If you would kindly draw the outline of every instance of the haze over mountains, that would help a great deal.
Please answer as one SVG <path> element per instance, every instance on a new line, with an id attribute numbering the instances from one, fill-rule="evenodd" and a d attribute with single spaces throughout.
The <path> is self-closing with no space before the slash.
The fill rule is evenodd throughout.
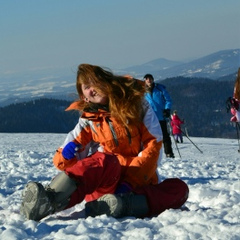
<path id="1" fill-rule="evenodd" d="M 67 99 L 72 100 L 76 98 L 75 81 L 76 74 L 74 69 L 55 69 L 40 69 L 25 73 L 11 74 L 1 77 L 0 102 L 0 106 L 5 106 L 12 103 L 20 102 L 42 97 L 50 97 L 60 99 Z M 225 77 L 230 80 L 233 80 L 240 64 L 240 49 L 234 49 L 230 50 L 226 50 L 217 52 L 195 60 L 185 63 L 178 62 L 160 58 L 140 65 L 118 70 L 113 70 L 113 71 L 120 74 L 131 74 L 135 77 L 141 79 L 147 73 L 153 74 L 156 80 L 162 80 L 166 78 L 179 76 L 190 77 L 201 77 L 213 79 L 217 79 Z"/>
<path id="2" fill-rule="evenodd" d="M 13 103 L 25 101 L 32 99 L 44 97 L 50 97 L 60 99 L 67 99 L 72 100 L 76 98 L 75 82 L 76 70 L 70 69 L 60 69 L 57 68 L 53 69 L 38 69 L 23 73 L 7 74 L 3 77 L 1 77 L 0 102 L 0 106 L 5 106 Z M 186 63 L 173 61 L 161 58 L 139 65 L 119 70 L 112 70 L 119 74 L 131 74 L 135 77 L 141 79 L 147 73 L 153 74 L 156 80 L 163 80 L 167 78 L 179 76 L 188 77 L 208 78 L 216 80 L 222 79 L 225 80 L 234 80 L 237 70 L 240 66 L 240 49 L 233 49 L 229 50 L 223 50 Z"/>

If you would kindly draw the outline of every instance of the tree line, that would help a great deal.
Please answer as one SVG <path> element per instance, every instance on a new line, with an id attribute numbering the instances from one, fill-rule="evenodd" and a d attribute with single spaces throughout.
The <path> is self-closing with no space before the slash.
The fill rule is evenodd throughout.
<path id="1" fill-rule="evenodd" d="M 21 133 L 33 133 L 37 132 L 42 133 L 64 133 L 70 131 L 74 127 L 77 122 L 79 115 L 79 113 L 71 111 L 64 111 L 70 104 L 70 102 L 65 100 L 50 99 L 46 98 L 43 98 L 21 103 L 13 104 L 0 108 L 0 132 Z"/>

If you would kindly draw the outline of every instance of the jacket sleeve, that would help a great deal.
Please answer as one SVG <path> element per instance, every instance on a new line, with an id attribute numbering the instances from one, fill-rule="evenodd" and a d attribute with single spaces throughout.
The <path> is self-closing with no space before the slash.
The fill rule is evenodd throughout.
<path id="1" fill-rule="evenodd" d="M 162 86 L 162 93 L 165 100 L 165 109 L 171 109 L 172 107 L 172 100 L 168 92 L 164 86 Z"/>
<path id="2" fill-rule="evenodd" d="M 127 166 L 125 176 L 123 180 L 129 183 L 134 187 L 145 185 L 150 183 L 150 181 L 156 173 L 159 157 L 160 159 L 160 152 L 162 145 L 162 131 L 158 120 L 154 112 L 149 104 L 145 100 L 144 105 L 145 111 L 145 115 L 143 121 L 143 123 L 140 128 L 142 142 L 143 146 L 142 151 L 138 155 L 138 156 L 127 159 Z M 118 157 L 121 161 L 122 156 L 118 155 Z"/>
<path id="3" fill-rule="evenodd" d="M 87 120 L 79 118 L 79 122 L 71 132 L 69 132 L 63 144 L 56 152 L 53 158 L 53 162 L 56 168 L 63 171 L 64 170 L 69 167 L 73 166 L 78 160 L 85 158 L 88 154 L 90 147 L 92 144 L 92 138 L 91 129 L 89 125 Z M 62 152 L 63 148 L 71 141 L 73 141 L 79 144 L 81 144 L 81 147 L 74 158 L 67 160 L 63 157 Z"/>
<path id="4" fill-rule="evenodd" d="M 169 94 L 165 86 L 161 84 L 157 84 L 157 89 L 162 89 L 160 90 L 165 101 L 165 108 L 163 109 L 172 109 L 172 99 Z"/>

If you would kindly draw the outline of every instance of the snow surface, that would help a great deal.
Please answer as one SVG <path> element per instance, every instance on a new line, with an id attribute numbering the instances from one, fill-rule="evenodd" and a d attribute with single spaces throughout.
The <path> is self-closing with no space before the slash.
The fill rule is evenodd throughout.
<path id="1" fill-rule="evenodd" d="M 240 153 L 238 153 L 238 143 L 236 139 L 189 138 L 196 144 L 203 154 L 185 137 L 184 143 L 178 145 L 181 155 L 181 159 L 175 147 L 176 159 L 163 159 L 158 169 L 162 179 L 174 177 L 179 177 L 187 183 L 190 189 L 189 198 L 185 205 L 190 211 L 168 210 L 156 217 L 151 218 L 139 219 L 128 217 L 117 219 L 103 215 L 95 218 L 89 217 L 85 219 L 83 214 L 84 202 L 70 209 L 61 212 L 40 222 L 24 219 L 19 213 L 22 189 L 28 181 L 39 181 L 46 185 L 58 172 L 52 164 L 52 158 L 56 149 L 60 146 L 66 135 L 62 134 L 0 134 L 0 239 L 7 240 L 22 239 L 85 239 L 124 239 L 171 239 L 178 240 L 209 239 L 240 240 Z"/>

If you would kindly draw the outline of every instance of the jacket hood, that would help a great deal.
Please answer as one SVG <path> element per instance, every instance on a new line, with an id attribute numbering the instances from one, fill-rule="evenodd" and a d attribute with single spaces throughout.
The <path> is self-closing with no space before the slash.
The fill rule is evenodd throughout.
<path id="1" fill-rule="evenodd" d="M 90 120 L 96 120 L 100 118 L 103 118 L 110 117 L 110 114 L 108 106 L 104 105 L 96 104 L 91 104 L 86 108 L 82 110 L 84 111 L 81 111 L 81 116 L 82 118 L 86 118 Z M 70 104 L 70 105 L 65 111 L 75 110 L 79 111 L 79 101 L 77 101 Z"/>
<path id="2" fill-rule="evenodd" d="M 98 112 L 99 110 L 103 110 L 107 112 L 109 112 L 109 107 L 106 105 L 96 104 L 90 103 L 89 106 L 83 109 L 83 112 Z M 80 101 L 76 101 L 72 103 L 65 109 L 65 111 L 76 110 L 80 111 L 79 108 Z"/>

